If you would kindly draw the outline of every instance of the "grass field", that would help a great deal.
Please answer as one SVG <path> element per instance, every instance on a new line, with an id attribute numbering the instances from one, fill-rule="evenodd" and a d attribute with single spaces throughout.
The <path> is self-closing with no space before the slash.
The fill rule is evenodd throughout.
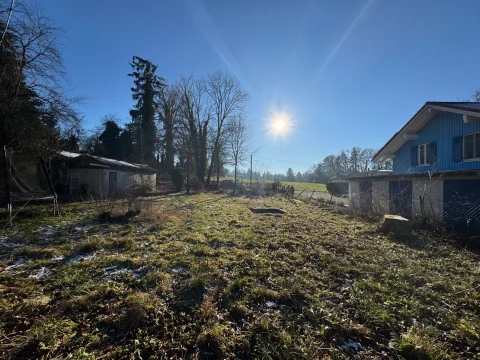
<path id="1" fill-rule="evenodd" d="M 281 181 L 282 186 L 283 185 L 289 185 L 294 186 L 295 190 L 300 190 L 298 191 L 304 190 L 310 192 L 314 190 L 317 191 L 321 192 L 325 192 L 327 191 L 326 186 L 326 184 L 313 183 L 301 182 L 291 182 Z M 243 181 L 243 183 L 249 183 L 249 180 L 245 179 L 241 180 L 241 179 L 238 181 Z M 233 180 L 233 178 L 224 178 L 226 179 Z"/>
<path id="2" fill-rule="evenodd" d="M 111 359 L 115 358 L 284 359 L 368 359 L 444 359 L 477 358 L 480 350 L 480 260 L 478 255 L 452 246 L 435 236 L 420 234 L 401 239 L 379 233 L 376 225 L 349 215 L 348 209 L 324 208 L 272 198 L 253 199 L 208 193 L 189 196 L 169 195 L 142 204 L 143 212 L 129 223 L 101 223 L 95 220 L 102 207 L 95 203 L 64 206 L 65 217 L 46 216 L 44 208 L 31 208 L 29 217 L 16 220 L 16 228 L 0 231 L 0 358 L 32 358 Z M 252 214 L 247 207 L 279 206 L 287 212 L 283 215 Z"/>
<path id="3" fill-rule="evenodd" d="M 326 185 L 324 184 L 313 183 L 299 182 L 282 182 L 282 184 L 294 186 L 295 190 L 300 190 L 298 191 L 304 190 L 308 192 L 315 190 L 316 191 L 322 192 L 326 192 Z"/>

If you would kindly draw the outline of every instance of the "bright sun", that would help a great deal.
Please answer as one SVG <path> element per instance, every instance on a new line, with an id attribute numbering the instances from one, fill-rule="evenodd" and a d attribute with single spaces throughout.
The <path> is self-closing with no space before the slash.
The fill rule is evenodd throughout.
<path id="1" fill-rule="evenodd" d="M 274 128 L 275 126 L 276 131 L 280 133 L 281 132 L 285 129 L 285 121 L 282 119 L 276 119 L 274 123 Z"/>
<path id="2" fill-rule="evenodd" d="M 285 139 L 289 136 L 293 129 L 294 124 L 293 122 L 293 118 L 290 114 L 285 111 L 281 111 L 273 109 L 270 115 L 267 119 L 266 128 L 270 136 L 275 139 Z"/>

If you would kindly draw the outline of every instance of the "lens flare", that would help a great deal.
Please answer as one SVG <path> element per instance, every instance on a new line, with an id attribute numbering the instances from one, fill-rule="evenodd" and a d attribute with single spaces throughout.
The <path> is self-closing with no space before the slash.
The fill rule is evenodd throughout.
<path id="1" fill-rule="evenodd" d="M 276 131 L 278 132 L 282 132 L 285 128 L 285 121 L 283 119 L 279 118 L 274 121 L 274 126 Z"/>
<path id="2" fill-rule="evenodd" d="M 283 110 L 282 112 L 274 109 L 268 118 L 266 126 L 269 136 L 278 139 L 284 139 L 291 133 L 293 129 L 293 125 L 292 116 Z"/>

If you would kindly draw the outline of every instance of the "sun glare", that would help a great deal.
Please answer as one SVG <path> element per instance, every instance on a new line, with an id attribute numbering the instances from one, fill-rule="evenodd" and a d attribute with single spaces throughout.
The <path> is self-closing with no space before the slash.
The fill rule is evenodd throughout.
<path id="1" fill-rule="evenodd" d="M 266 126 L 268 133 L 272 138 L 277 139 L 284 139 L 291 133 L 293 129 L 293 125 L 292 116 L 285 112 L 276 111 L 274 110 L 269 117 Z"/>
<path id="2" fill-rule="evenodd" d="M 275 130 L 278 132 L 282 132 L 285 128 L 285 121 L 283 119 L 279 118 L 277 118 L 276 120 L 275 118 L 274 124 Z"/>

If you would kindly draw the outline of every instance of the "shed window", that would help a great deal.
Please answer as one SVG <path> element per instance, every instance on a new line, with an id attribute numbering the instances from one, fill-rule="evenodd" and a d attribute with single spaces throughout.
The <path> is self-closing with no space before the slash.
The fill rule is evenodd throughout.
<path id="1" fill-rule="evenodd" d="M 418 146 L 417 163 L 419 166 L 422 165 L 426 165 L 428 164 L 427 155 L 428 147 L 428 143 L 426 144 L 422 144 Z"/>
<path id="2" fill-rule="evenodd" d="M 476 134 L 471 134 L 463 136 L 463 158 L 464 160 L 475 159 L 480 158 L 480 133 L 474 133 Z"/>

